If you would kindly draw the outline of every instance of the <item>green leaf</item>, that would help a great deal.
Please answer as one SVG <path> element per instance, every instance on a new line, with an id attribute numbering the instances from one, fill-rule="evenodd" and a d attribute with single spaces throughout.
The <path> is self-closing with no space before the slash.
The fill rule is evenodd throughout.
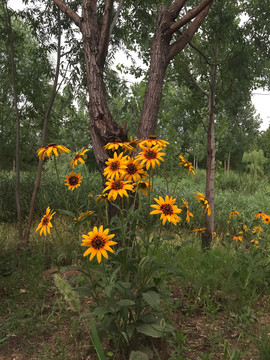
<path id="1" fill-rule="evenodd" d="M 104 315 L 111 312 L 110 311 L 108 308 L 104 307 L 98 307 L 93 311 L 93 315 L 97 316 L 102 315 Z"/>
<path id="2" fill-rule="evenodd" d="M 148 354 L 145 353 L 141 351 L 132 351 L 130 355 L 129 360 L 149 360 Z"/>
<path id="3" fill-rule="evenodd" d="M 118 304 L 122 307 L 129 307 L 135 305 L 135 302 L 133 300 L 127 299 L 122 299 L 124 300 L 120 300 L 120 301 L 116 303 Z"/>
<path id="4" fill-rule="evenodd" d="M 136 324 L 136 329 L 138 332 L 151 337 L 155 338 L 159 338 L 163 336 L 163 331 L 161 331 L 153 326 L 154 325 L 148 324 L 138 324 L 137 326 Z"/>
<path id="5" fill-rule="evenodd" d="M 67 210 L 59 209 L 57 211 L 63 214 L 73 218 L 77 216 L 72 212 Z"/>
<path id="6" fill-rule="evenodd" d="M 143 299 L 153 308 L 153 309 L 158 310 L 160 306 L 160 297 L 158 293 L 154 291 L 150 290 L 142 294 Z"/>

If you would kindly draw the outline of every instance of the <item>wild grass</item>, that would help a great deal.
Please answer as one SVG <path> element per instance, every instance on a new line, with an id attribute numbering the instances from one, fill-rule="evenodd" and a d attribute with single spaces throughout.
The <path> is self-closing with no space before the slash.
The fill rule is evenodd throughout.
<path id="1" fill-rule="evenodd" d="M 266 360 L 270 359 L 269 340 L 269 321 L 270 271 L 269 254 L 270 240 L 269 225 L 265 225 L 265 235 L 258 248 L 232 241 L 232 236 L 226 237 L 228 231 L 240 231 L 245 223 L 250 229 L 255 223 L 254 215 L 258 210 L 270 214 L 270 205 L 267 199 L 269 185 L 265 179 L 253 184 L 251 177 L 232 173 L 228 176 L 218 178 L 216 182 L 216 230 L 218 237 L 214 240 L 212 249 L 202 253 L 199 234 L 192 233 L 192 229 L 203 225 L 199 220 L 202 209 L 192 194 L 196 191 L 204 192 L 205 172 L 199 170 L 193 178 L 182 171 L 169 177 L 171 195 L 179 200 L 186 197 L 195 219 L 188 228 L 180 224 L 177 229 L 169 229 L 177 234 L 174 240 L 164 236 L 161 246 L 156 254 L 158 261 L 178 270 L 170 273 L 161 271 L 164 284 L 162 301 L 163 315 L 174 325 L 175 332 L 160 341 L 166 352 L 161 353 L 159 343 L 152 342 L 153 358 L 176 360 L 183 359 L 244 360 L 257 359 Z M 95 358 L 95 350 L 89 340 L 89 333 L 82 325 L 82 319 L 71 309 L 58 292 L 51 273 L 73 264 L 79 265 L 84 261 L 79 241 L 74 240 L 72 228 L 68 226 L 68 217 L 63 214 L 53 219 L 54 230 L 50 236 L 42 237 L 34 231 L 47 205 L 59 210 L 64 207 L 61 193 L 57 184 L 53 179 L 50 162 L 45 169 L 38 200 L 36 217 L 28 244 L 19 244 L 11 200 L 14 193 L 14 175 L 4 173 L 0 187 L 4 197 L 0 199 L 1 216 L 0 229 L 0 290 L 1 296 L 0 305 L 0 354 L 19 355 L 33 359 L 72 359 Z M 98 224 L 104 215 L 104 206 L 96 210 L 94 198 L 100 191 L 100 180 L 99 173 L 84 174 L 89 177 L 89 186 L 71 194 L 70 207 L 76 215 L 87 209 L 96 211 L 90 226 Z M 33 176 L 27 173 L 22 178 L 25 214 L 33 185 Z M 166 179 L 160 176 L 155 179 L 153 197 L 166 196 Z M 87 284 L 76 272 L 65 278 L 74 289 L 84 289 Z M 121 360 L 112 350 L 110 340 L 104 342 L 107 358 Z M 80 302 L 85 308 L 93 299 L 85 293 Z M 241 215 L 230 220 L 228 216 L 232 210 L 238 210 Z M 64 164 L 58 167 L 63 180 L 67 173 Z M 80 233 L 84 233 L 90 227 L 86 222 Z"/>

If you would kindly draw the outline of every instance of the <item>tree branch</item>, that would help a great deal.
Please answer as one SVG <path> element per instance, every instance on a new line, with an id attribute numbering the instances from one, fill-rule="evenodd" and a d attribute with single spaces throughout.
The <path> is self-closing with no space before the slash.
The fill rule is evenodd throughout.
<path id="1" fill-rule="evenodd" d="M 113 29 L 115 26 L 118 18 L 120 14 L 120 12 L 122 8 L 124 0 L 120 0 L 119 3 L 118 7 L 113 20 L 110 27 L 110 34 L 109 32 L 110 36 L 111 36 Z"/>
<path id="2" fill-rule="evenodd" d="M 209 97 L 209 92 L 202 88 L 202 87 L 196 80 L 190 72 L 191 71 L 188 71 L 191 78 L 194 83 L 198 88 L 205 96 Z"/>
<path id="3" fill-rule="evenodd" d="M 61 0 L 53 0 L 54 2 L 62 12 L 66 14 L 71 20 L 73 20 L 76 25 L 81 29 L 81 17 L 73 10 L 69 7 Z"/>
<path id="4" fill-rule="evenodd" d="M 189 12 L 187 14 L 177 21 L 173 23 L 170 27 L 171 32 L 173 33 L 178 30 L 190 21 L 196 17 L 206 8 L 211 8 L 208 6 L 211 6 L 214 0 L 203 0 L 199 5 Z"/>
<path id="5" fill-rule="evenodd" d="M 204 59 L 208 65 L 213 66 L 218 64 L 215 64 L 211 63 L 204 53 L 192 43 L 190 42 L 189 41 L 189 45 L 201 55 Z"/>
<path id="6" fill-rule="evenodd" d="M 179 14 L 179 13 L 185 4 L 186 2 L 186 0 L 175 0 L 168 8 L 168 12 L 173 20 L 175 20 Z"/>
<path id="7" fill-rule="evenodd" d="M 98 57 L 97 58 L 97 62 L 101 64 L 103 66 L 105 62 L 106 57 L 109 43 L 110 36 L 111 18 L 113 7 L 114 0 L 106 0 L 104 14 L 102 20 L 100 36 L 99 49 Z"/>
<path id="8" fill-rule="evenodd" d="M 170 45 L 169 58 L 170 60 L 174 57 L 185 47 L 187 43 L 189 43 L 192 38 L 204 20 L 212 4 L 212 1 L 210 0 L 210 4 L 202 11 L 196 16 L 195 20 L 191 23 L 187 29 L 174 43 Z"/>

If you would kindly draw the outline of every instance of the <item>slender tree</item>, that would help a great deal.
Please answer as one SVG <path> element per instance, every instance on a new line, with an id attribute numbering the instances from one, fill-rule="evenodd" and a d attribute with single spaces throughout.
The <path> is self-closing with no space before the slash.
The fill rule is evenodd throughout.
<path id="1" fill-rule="evenodd" d="M 15 114 L 16 122 L 16 155 L 15 159 L 16 173 L 16 181 L 15 194 L 17 211 L 18 227 L 19 240 L 22 241 L 23 237 L 22 218 L 21 213 L 20 190 L 20 130 L 21 120 L 18 105 L 18 99 L 16 77 L 16 67 L 15 54 L 13 34 L 13 29 L 12 25 L 10 12 L 7 6 L 7 2 L 4 0 L 2 0 L 2 4 L 6 21 L 6 25 L 8 32 L 9 59 L 10 67 L 10 75 L 12 87 L 13 102 L 13 106 Z"/>

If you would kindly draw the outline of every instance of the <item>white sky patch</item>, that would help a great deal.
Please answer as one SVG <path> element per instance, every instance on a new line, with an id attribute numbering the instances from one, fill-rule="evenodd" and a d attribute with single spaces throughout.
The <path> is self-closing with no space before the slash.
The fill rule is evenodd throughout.
<path id="1" fill-rule="evenodd" d="M 252 102 L 257 112 L 257 114 L 259 114 L 263 121 L 259 129 L 263 131 L 267 130 L 270 124 L 270 91 L 268 91 L 264 90 L 260 88 L 258 89 L 253 91 L 252 100 Z"/>

